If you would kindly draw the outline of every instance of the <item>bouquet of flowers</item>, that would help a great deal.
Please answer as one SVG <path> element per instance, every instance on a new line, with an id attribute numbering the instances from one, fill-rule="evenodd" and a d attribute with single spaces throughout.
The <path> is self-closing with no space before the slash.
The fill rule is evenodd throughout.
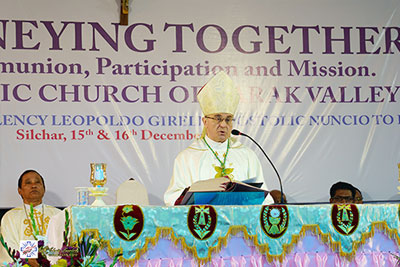
<path id="1" fill-rule="evenodd" d="M 35 240 L 38 240 L 38 246 L 39 248 L 37 261 L 40 266 L 45 267 L 105 267 L 105 262 L 98 257 L 97 253 L 103 241 L 101 239 L 97 239 L 91 234 L 84 233 L 80 238 L 77 235 L 77 245 L 73 246 L 68 238 L 70 226 L 70 220 L 68 211 L 65 209 L 65 227 L 63 235 L 63 244 L 61 248 L 57 253 L 60 258 L 57 263 L 52 265 L 48 259 L 48 255 L 57 250 L 47 247 L 45 238 L 40 236 L 33 215 L 33 207 L 31 204 L 30 217 L 32 222 L 33 234 Z M 28 260 L 21 258 L 19 252 L 11 249 L 4 240 L 2 235 L 0 233 L 0 241 L 13 261 L 13 263 L 9 263 L 4 266 L 9 267 L 29 267 Z M 109 266 L 113 267 L 116 264 L 117 260 L 123 253 L 118 253 L 114 258 L 113 263 Z"/>
<path id="2" fill-rule="evenodd" d="M 25 259 L 21 259 L 19 253 L 19 251 L 11 250 L 11 248 L 9 248 L 2 235 L 1 233 L 0 235 L 0 240 L 1 244 L 6 250 L 8 255 L 13 259 L 13 263 L 9 264 L 5 264 L 5 266 L 14 266 L 18 267 L 22 266 L 27 265 L 28 261 Z"/>
<path id="3" fill-rule="evenodd" d="M 13 261 L 13 263 L 11 263 L 5 264 L 6 267 L 13 266 L 25 266 L 23 267 L 28 266 L 29 267 L 28 260 L 24 258 L 21 258 L 20 252 L 13 249 L 9 248 L 2 235 L 0 233 L 0 240 L 1 244 L 6 250 L 8 254 Z M 39 248 L 44 246 L 45 242 L 45 237 L 39 235 L 39 231 L 34 218 L 33 205 L 31 204 L 30 208 L 30 212 L 29 216 L 32 223 L 33 233 L 34 239 L 38 241 L 38 246 Z M 38 256 L 36 260 L 39 265 L 43 267 L 50 267 L 51 265 L 49 260 L 48 260 L 46 255 L 42 254 L 39 249 Z"/>

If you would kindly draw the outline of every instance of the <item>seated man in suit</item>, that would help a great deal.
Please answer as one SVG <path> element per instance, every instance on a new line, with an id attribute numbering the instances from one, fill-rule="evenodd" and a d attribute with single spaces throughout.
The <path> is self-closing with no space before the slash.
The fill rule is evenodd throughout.
<path id="1" fill-rule="evenodd" d="M 363 204 L 363 197 L 361 192 L 358 188 L 354 187 L 356 191 L 355 196 L 354 203 L 357 204 Z"/>
<path id="2" fill-rule="evenodd" d="M 51 217 L 59 212 L 59 209 L 53 207 L 42 203 L 42 200 L 45 193 L 45 185 L 43 177 L 36 170 L 26 170 L 20 175 L 18 182 L 18 192 L 22 199 L 23 205 L 7 212 L 3 217 L 1 221 L 1 232 L 5 241 L 11 249 L 19 250 L 20 240 L 34 240 L 34 231 L 30 215 L 30 206 L 32 203 L 34 211 L 33 215 L 38 232 L 38 235 L 44 237 Z M 36 260 L 31 259 L 29 262 L 30 266 L 40 266 Z M 11 262 L 12 260 L 7 256 L 6 262 Z"/>
<path id="3" fill-rule="evenodd" d="M 345 203 L 354 203 L 356 192 L 355 188 L 351 184 L 344 182 L 336 182 L 330 189 L 330 203 L 340 204 Z"/>
<path id="4" fill-rule="evenodd" d="M 283 204 L 287 203 L 286 195 L 284 193 L 283 196 L 280 190 L 272 190 L 271 189 L 270 194 L 272 197 L 274 201 L 274 203 L 278 203 Z"/>

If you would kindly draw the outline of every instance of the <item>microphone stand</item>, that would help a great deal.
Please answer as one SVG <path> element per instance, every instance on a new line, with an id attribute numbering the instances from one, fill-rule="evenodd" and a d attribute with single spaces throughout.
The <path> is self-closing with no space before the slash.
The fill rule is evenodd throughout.
<path id="1" fill-rule="evenodd" d="M 262 152 L 264 155 L 266 157 L 273 168 L 278 178 L 279 183 L 280 187 L 281 195 L 281 199 L 280 204 L 282 204 L 284 203 L 283 190 L 282 182 L 279 174 L 275 166 L 272 162 L 271 160 L 263 149 L 253 138 L 248 135 L 241 132 L 235 129 L 233 129 L 231 133 L 234 135 L 242 135 L 248 138 L 254 143 L 255 143 Z"/>

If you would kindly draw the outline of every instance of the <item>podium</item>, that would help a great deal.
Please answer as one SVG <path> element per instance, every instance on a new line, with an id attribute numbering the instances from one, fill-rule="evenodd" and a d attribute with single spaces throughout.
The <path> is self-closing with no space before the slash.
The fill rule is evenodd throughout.
<path id="1" fill-rule="evenodd" d="M 180 205 L 203 205 L 207 204 L 212 205 L 261 205 L 268 194 L 268 191 L 263 191 L 241 192 L 228 192 L 222 191 L 224 192 L 187 192 Z"/>

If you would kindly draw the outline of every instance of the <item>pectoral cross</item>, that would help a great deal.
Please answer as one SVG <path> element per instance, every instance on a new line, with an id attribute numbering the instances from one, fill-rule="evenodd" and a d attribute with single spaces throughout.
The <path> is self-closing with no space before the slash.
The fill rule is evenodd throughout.
<path id="1" fill-rule="evenodd" d="M 120 18 L 120 25 L 128 25 L 129 7 L 129 0 L 121 0 Z"/>
<path id="2" fill-rule="evenodd" d="M 225 168 L 225 166 L 221 166 L 221 167 L 213 165 L 215 170 L 216 170 L 217 173 L 216 174 L 214 178 L 226 177 L 227 175 L 229 178 L 233 178 L 232 177 L 231 173 L 233 172 L 233 168 Z"/>

